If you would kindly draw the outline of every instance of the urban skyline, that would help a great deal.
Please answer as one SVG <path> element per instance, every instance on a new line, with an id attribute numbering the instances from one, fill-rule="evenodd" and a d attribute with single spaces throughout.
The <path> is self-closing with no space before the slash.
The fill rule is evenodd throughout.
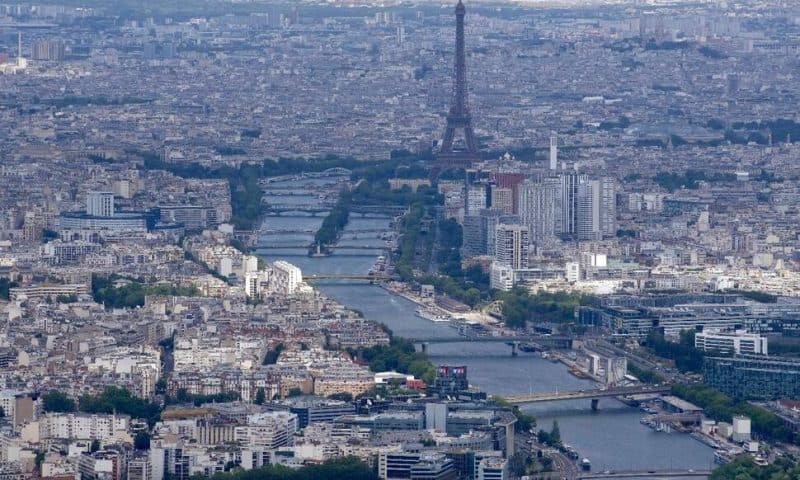
<path id="1" fill-rule="evenodd" d="M 0 406 L 0 479 L 106 480 L 411 479 L 474 480 L 624 478 L 793 478 L 800 473 L 800 257 L 798 253 L 797 70 L 800 6 L 785 1 L 552 3 L 467 1 L 374 3 L 211 0 L 195 3 L 79 0 L 0 4 Z"/>

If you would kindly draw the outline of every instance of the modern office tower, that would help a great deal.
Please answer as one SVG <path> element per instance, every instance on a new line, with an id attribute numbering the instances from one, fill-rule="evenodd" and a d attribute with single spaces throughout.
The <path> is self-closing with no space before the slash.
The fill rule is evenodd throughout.
<path id="1" fill-rule="evenodd" d="M 484 171 L 473 169 L 467 169 L 465 173 L 464 188 L 464 215 L 478 215 L 480 211 L 490 206 L 491 198 L 490 182 L 489 173 Z"/>
<path id="2" fill-rule="evenodd" d="M 114 217 L 114 196 L 112 192 L 90 192 L 87 194 L 86 207 L 86 214 L 90 216 L 99 217 Z"/>
<path id="3" fill-rule="evenodd" d="M 783 398 L 800 398 L 800 360 L 782 357 L 778 358 L 759 355 L 740 355 L 733 357 L 705 357 L 704 362 L 704 380 L 706 384 L 721 391 L 732 398 L 758 400 L 771 400 Z"/>
<path id="4" fill-rule="evenodd" d="M 549 170 L 553 171 L 557 169 L 558 145 L 558 138 L 556 134 L 552 134 L 550 138 L 549 163 Z"/>
<path id="5" fill-rule="evenodd" d="M 515 225 L 501 224 L 496 227 L 496 245 L 495 260 L 498 264 L 508 266 L 514 269 L 528 268 L 528 259 L 529 231 L 527 226 L 521 225 Z"/>
<path id="6" fill-rule="evenodd" d="M 554 240 L 556 235 L 556 206 L 559 190 L 557 179 L 546 179 L 541 182 L 527 181 L 520 185 L 518 193 L 518 206 L 521 222 L 529 228 L 530 241 L 538 243 L 544 243 Z"/>
<path id="7" fill-rule="evenodd" d="M 568 237 L 575 237 L 577 234 L 578 212 L 578 193 L 579 185 L 588 181 L 588 176 L 583 174 L 574 173 L 567 173 L 561 176 L 560 195 L 561 199 L 560 204 L 560 221 L 558 233 L 563 236 Z"/>
<path id="8" fill-rule="evenodd" d="M 600 210 L 601 206 L 600 195 L 600 181 L 596 180 L 589 180 L 578 184 L 577 195 L 576 238 L 580 240 L 598 240 L 602 237 L 601 228 Z"/>
<path id="9" fill-rule="evenodd" d="M 463 233 L 462 256 L 466 258 L 483 255 L 487 255 L 486 234 L 486 218 L 478 215 L 470 215 L 464 217 L 463 226 L 462 225 Z"/>
<path id="10" fill-rule="evenodd" d="M 481 211 L 476 215 L 465 216 L 462 226 L 463 237 L 462 254 L 464 258 L 485 255 L 494 255 L 495 251 L 496 235 L 496 226 L 503 223 L 508 224 L 521 224 L 519 216 L 513 215 L 507 215 L 500 211 L 493 208 L 479 210 Z"/>
<path id="11" fill-rule="evenodd" d="M 495 186 L 492 186 L 490 195 L 491 203 L 491 207 L 506 214 L 514 214 L 514 208 L 513 189 Z"/>
<path id="12" fill-rule="evenodd" d="M 479 214 L 481 210 L 486 209 L 489 201 L 488 184 L 480 183 L 475 184 L 467 184 L 465 191 L 465 207 L 464 212 L 465 216 L 474 216 Z"/>
<path id="13" fill-rule="evenodd" d="M 612 237 L 616 235 L 617 227 L 617 210 L 616 205 L 617 185 L 616 180 L 612 177 L 602 177 L 599 179 L 600 197 L 600 214 L 601 232 L 603 237 Z"/>
<path id="14" fill-rule="evenodd" d="M 485 235 L 486 255 L 495 256 L 496 236 L 496 227 L 502 222 L 503 212 L 494 208 L 489 209 L 485 209 L 480 212 L 480 217 L 483 217 L 482 227 L 482 231 Z"/>
<path id="15" fill-rule="evenodd" d="M 463 3 L 459 0 L 455 9 L 456 23 L 455 54 L 453 92 L 453 102 L 447 116 L 447 123 L 441 147 L 436 158 L 442 167 L 455 166 L 467 166 L 480 159 L 477 143 L 474 136 L 469 105 L 466 72 L 466 61 L 464 31 L 464 19 L 466 11 Z M 455 131 L 458 129 L 463 131 L 465 145 L 462 150 L 454 150 L 454 143 Z"/>
<path id="16" fill-rule="evenodd" d="M 616 183 L 614 179 L 609 177 L 602 177 L 595 179 L 590 179 L 586 174 L 568 173 L 560 176 L 554 209 L 556 211 L 555 232 L 563 237 L 584 240 L 598 240 L 604 237 L 613 237 L 616 233 Z"/>
<path id="17" fill-rule="evenodd" d="M 559 236 L 563 230 L 563 221 L 564 217 L 563 213 L 564 207 L 563 183 L 562 179 L 559 175 L 558 177 L 551 177 L 544 179 L 543 183 L 549 185 L 553 186 L 555 195 L 553 201 L 554 232 L 555 236 Z"/>

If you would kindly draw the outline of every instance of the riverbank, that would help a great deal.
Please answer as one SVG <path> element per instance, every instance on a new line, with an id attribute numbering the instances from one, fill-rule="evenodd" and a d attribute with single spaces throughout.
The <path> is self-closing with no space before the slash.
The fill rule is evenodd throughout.
<path id="1" fill-rule="evenodd" d="M 393 282 L 384 282 L 380 284 L 383 289 L 392 294 L 399 296 L 416 304 L 419 308 L 435 318 L 435 322 L 453 322 L 454 324 L 479 325 L 489 328 L 501 326 L 500 321 L 491 316 L 479 311 L 460 312 L 449 310 L 437 304 L 434 297 L 424 297 L 413 292 L 408 285 L 402 282 L 391 281 Z M 429 318 L 425 316 L 421 316 L 421 318 Z M 502 329 L 498 329 L 499 334 Z"/>
<path id="2" fill-rule="evenodd" d="M 554 419 L 559 422 L 563 439 L 592 461 L 592 470 L 642 470 L 652 466 L 658 469 L 681 468 L 703 469 L 713 465 L 713 451 L 686 435 L 658 433 L 639 423 L 642 413 L 613 399 L 601 399 L 599 411 L 592 411 L 588 401 L 566 401 L 523 406 L 523 410 L 537 417 L 540 426 L 549 426 Z M 458 365 L 467 367 L 469 383 L 492 395 L 504 396 L 539 392 L 572 391 L 595 388 L 594 382 L 571 375 L 562 363 L 555 363 L 536 354 L 524 352 L 512 357 L 506 344 L 466 341 L 462 343 L 431 343 L 427 349 L 428 358 L 435 365 Z M 314 287 L 325 295 L 348 308 L 364 313 L 364 317 L 385 324 L 399 338 L 451 338 L 457 335 L 452 322 L 434 322 L 414 315 L 422 299 L 413 292 L 392 292 L 382 284 L 357 281 L 324 281 Z M 259 252 L 265 261 L 284 259 L 296 264 L 306 274 L 366 274 L 382 253 L 351 255 L 336 249 L 329 257 L 309 258 L 304 249 L 272 249 Z M 270 232 L 262 235 L 259 243 L 267 245 L 295 244 L 303 240 L 309 244 L 323 217 L 306 217 L 272 216 L 266 218 Z M 388 228 L 389 220 L 353 217 L 345 230 L 374 229 Z M 301 188 L 300 181 L 283 183 L 283 188 Z M 283 251 L 292 257 L 283 257 Z"/>

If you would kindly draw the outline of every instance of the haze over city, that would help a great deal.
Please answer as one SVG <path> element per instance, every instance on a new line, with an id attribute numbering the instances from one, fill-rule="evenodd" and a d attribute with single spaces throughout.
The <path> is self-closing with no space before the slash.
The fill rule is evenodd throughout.
<path id="1" fill-rule="evenodd" d="M 800 311 L 799 196 L 800 4 L 784 1 L 429 1 L 407 2 L 49 0 L 0 2 L 0 480 L 207 480 L 338 479 L 369 480 L 789 479 L 800 476 Z"/>

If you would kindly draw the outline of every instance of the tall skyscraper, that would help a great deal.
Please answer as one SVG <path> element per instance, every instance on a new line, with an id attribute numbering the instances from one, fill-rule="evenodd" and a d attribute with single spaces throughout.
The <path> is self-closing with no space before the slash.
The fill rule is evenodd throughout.
<path id="1" fill-rule="evenodd" d="M 557 169 L 558 153 L 558 137 L 554 132 L 550 137 L 549 163 L 549 168 L 552 172 Z"/>
<path id="2" fill-rule="evenodd" d="M 580 240 L 599 240 L 602 236 L 601 229 L 600 210 L 601 206 L 600 195 L 600 180 L 589 180 L 578 184 L 577 192 L 576 238 Z"/>
<path id="3" fill-rule="evenodd" d="M 577 193 L 576 237 L 580 240 L 598 240 L 604 237 L 610 237 L 616 235 L 616 184 L 614 179 L 609 177 L 600 177 L 600 178 L 579 182 Z"/>
<path id="4" fill-rule="evenodd" d="M 530 240 L 539 244 L 552 242 L 556 236 L 556 218 L 559 214 L 556 208 L 560 190 L 558 178 L 547 178 L 540 182 L 530 180 L 523 183 L 519 188 L 518 199 L 519 211 L 522 223 L 529 228 Z"/>
<path id="5" fill-rule="evenodd" d="M 436 159 L 442 167 L 453 166 L 467 166 L 480 158 L 477 144 L 475 140 L 468 101 L 464 30 L 464 19 L 466 11 L 463 2 L 459 0 L 455 8 L 456 22 L 455 54 L 453 91 L 453 103 L 447 116 L 447 123 L 441 146 Z M 463 150 L 454 150 L 455 132 L 458 128 L 463 131 L 465 145 Z"/>
<path id="6" fill-rule="evenodd" d="M 493 208 L 489 209 L 485 209 L 480 212 L 480 216 L 483 220 L 483 231 L 485 235 L 486 254 L 494 257 L 496 250 L 496 226 L 502 223 L 503 211 Z"/>
<path id="7" fill-rule="evenodd" d="M 579 174 L 575 171 L 561 176 L 560 189 L 560 217 L 557 225 L 559 234 L 568 237 L 575 237 L 577 233 L 578 211 L 578 188 L 580 184 L 588 181 L 588 176 L 584 174 Z"/>
<path id="8" fill-rule="evenodd" d="M 90 192 L 87 194 L 86 207 L 86 211 L 87 215 L 98 217 L 114 217 L 114 196 L 112 192 Z"/>
<path id="9" fill-rule="evenodd" d="M 465 192 L 465 209 L 464 207 L 465 216 L 471 216 L 478 215 L 480 211 L 488 207 L 488 185 L 483 183 L 479 183 L 477 184 L 467 185 Z"/>
<path id="10" fill-rule="evenodd" d="M 496 230 L 495 261 L 500 265 L 511 267 L 513 269 L 528 268 L 528 261 L 529 231 L 527 226 L 521 225 L 498 224 Z"/>
<path id="11" fill-rule="evenodd" d="M 600 200 L 601 204 L 600 211 L 601 230 L 604 237 L 612 237 L 616 235 L 617 229 L 617 211 L 616 204 L 617 186 L 616 179 L 612 177 L 600 177 Z"/>
<path id="12" fill-rule="evenodd" d="M 463 242 L 461 251 L 462 256 L 466 258 L 483 255 L 487 254 L 486 233 L 486 217 L 478 215 L 465 215 L 463 222 Z"/>
<path id="13" fill-rule="evenodd" d="M 479 215 L 480 211 L 490 206 L 491 199 L 490 196 L 490 180 L 488 172 L 474 169 L 467 169 L 465 173 L 464 206 L 464 216 L 474 216 Z"/>

